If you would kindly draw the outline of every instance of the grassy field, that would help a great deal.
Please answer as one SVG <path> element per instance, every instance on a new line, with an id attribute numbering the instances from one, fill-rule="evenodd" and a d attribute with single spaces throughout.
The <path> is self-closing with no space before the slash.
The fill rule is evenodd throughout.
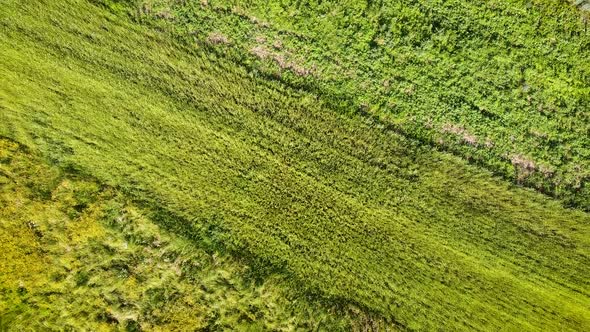
<path id="1" fill-rule="evenodd" d="M 316 304 L 301 299 L 291 302 L 295 295 L 287 290 L 278 276 L 259 282 L 246 278 L 250 267 L 225 255 L 210 251 L 185 238 L 166 232 L 150 219 L 151 213 L 135 206 L 114 189 L 99 184 L 91 179 L 74 176 L 47 165 L 44 160 L 27 152 L 22 146 L 6 140 L 0 140 L 0 260 L 0 331 L 88 330 L 92 331 L 127 330 L 178 331 L 190 326 L 192 330 L 228 330 L 232 331 L 346 329 L 355 327 L 351 319 L 353 312 L 324 310 Z M 356 314 L 355 321 L 367 321 L 370 317 Z"/>
<path id="2" fill-rule="evenodd" d="M 459 157 L 444 152 L 368 113 L 343 110 L 338 98 L 320 84 L 315 88 L 285 82 L 256 64 L 237 62 L 232 49 L 237 42 L 215 26 L 201 43 L 189 43 L 173 28 L 184 29 L 184 25 L 141 21 L 141 16 L 126 16 L 128 5 L 85 1 L 4 1 L 0 10 L 0 134 L 28 147 L 68 174 L 92 178 L 133 200 L 134 205 L 150 208 L 154 220 L 170 240 L 180 237 L 206 251 L 234 259 L 248 266 L 252 278 L 272 283 L 280 275 L 279 289 L 297 290 L 301 297 L 323 304 L 313 315 L 294 310 L 303 330 L 334 308 L 357 307 L 367 315 L 396 328 L 410 330 L 586 330 L 590 328 L 590 214 L 570 208 L 535 191 L 520 188 Z M 563 119 L 578 119 L 572 131 L 572 142 L 586 148 L 587 112 L 564 109 Z M 295 80 L 314 76 L 291 63 L 289 72 Z M 576 202 L 587 204 L 585 180 L 583 176 Z M 333 329 L 349 324 L 344 316 L 329 319 Z M 279 322 L 291 311 L 283 309 L 266 314 Z M 240 278 L 241 268 L 228 258 L 233 278 Z M 256 297 L 246 284 L 235 296 Z M 583 167 L 589 161 L 581 148 L 575 158 Z M 121 239 L 120 228 L 106 231 Z M 149 322 L 139 320 L 140 327 L 150 329 Z M 581 86 L 579 103 L 587 102 Z M 196 271 L 196 281 L 208 274 Z M 176 11 L 158 16 L 173 18 Z M 287 301 L 276 295 L 284 309 Z M 18 279 L 3 272 L 2 278 Z M 187 293 L 195 286 L 187 281 Z M 132 276 L 121 276 L 124 284 Z M 210 302 L 199 302 L 204 309 Z"/>
<path id="3" fill-rule="evenodd" d="M 136 16 L 138 20 L 173 29 L 177 35 L 191 42 L 206 43 L 214 36 L 225 45 L 220 52 L 229 53 L 235 61 L 252 66 L 287 83 L 312 89 L 341 109 L 369 114 L 406 135 L 454 153 L 510 180 L 563 199 L 570 205 L 590 209 L 590 190 L 586 184 L 590 179 L 590 54 L 590 13 L 580 11 L 566 1 L 525 1 L 521 0 L 472 2 L 462 0 L 444 1 L 280 1 L 275 2 L 218 0 L 206 1 L 139 0 Z"/>

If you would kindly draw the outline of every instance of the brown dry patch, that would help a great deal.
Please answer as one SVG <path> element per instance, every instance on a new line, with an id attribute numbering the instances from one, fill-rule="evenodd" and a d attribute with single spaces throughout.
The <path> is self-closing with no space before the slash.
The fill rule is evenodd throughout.
<path id="1" fill-rule="evenodd" d="M 548 137 L 548 134 L 539 130 L 533 129 L 532 129 L 528 131 L 531 135 L 539 138 L 543 138 L 543 139 Z"/>
<path id="2" fill-rule="evenodd" d="M 533 171 L 536 169 L 535 162 L 531 159 L 524 156 L 520 154 L 516 154 L 511 157 L 511 161 L 514 166 L 520 169 L 529 171 Z"/>
<path id="3" fill-rule="evenodd" d="M 253 54 L 260 59 L 262 59 L 263 60 L 268 58 L 271 53 L 270 51 L 263 46 L 260 46 L 260 45 L 251 49 L 251 53 Z"/>
<path id="4" fill-rule="evenodd" d="M 289 70 L 293 71 L 297 75 L 302 76 L 306 76 L 312 73 L 312 69 L 306 68 L 296 62 L 287 60 L 284 54 L 274 52 L 270 50 L 264 46 L 259 45 L 251 48 L 251 53 L 257 57 L 262 60 L 270 59 L 278 65 L 281 70 Z"/>
<path id="5" fill-rule="evenodd" d="M 307 76 L 312 73 L 311 69 L 309 69 L 294 63 L 291 63 L 290 65 L 290 69 L 296 74 L 300 76 Z"/>
<path id="6" fill-rule="evenodd" d="M 474 135 L 468 133 L 464 133 L 462 138 L 464 142 L 465 142 L 470 145 L 474 145 L 473 146 L 477 145 L 477 137 Z"/>
<path id="7" fill-rule="evenodd" d="M 405 94 L 409 96 L 410 96 L 414 95 L 415 91 L 415 87 L 414 85 L 410 85 L 410 86 L 404 89 L 403 92 Z"/>
<path id="8" fill-rule="evenodd" d="M 442 126 L 441 131 L 443 133 L 450 133 L 461 137 L 462 140 L 466 143 L 470 145 L 477 146 L 477 142 L 478 140 L 477 136 L 474 135 L 468 132 L 464 127 L 460 126 L 450 123 L 446 123 Z"/>
<path id="9" fill-rule="evenodd" d="M 274 60 L 281 69 L 287 69 L 290 67 L 290 63 L 288 62 L 287 61 L 284 55 L 282 54 L 275 53 L 273 57 Z"/>
<path id="10" fill-rule="evenodd" d="M 156 18 L 168 20 L 170 20 L 174 19 L 174 15 L 168 10 L 165 10 L 161 11 L 156 14 L 155 13 Z"/>
<path id="11" fill-rule="evenodd" d="M 139 9 L 139 13 L 144 15 L 148 15 L 152 13 L 152 5 L 149 3 L 143 3 Z"/>
<path id="12" fill-rule="evenodd" d="M 453 124 L 449 123 L 445 123 L 442 127 L 441 132 L 444 133 L 452 133 L 458 135 L 462 134 L 465 130 L 463 127 Z"/>
<path id="13" fill-rule="evenodd" d="M 515 168 L 517 182 L 521 183 L 523 180 L 536 170 L 536 166 L 534 161 L 530 158 L 527 157 L 520 154 L 516 154 L 511 156 L 510 160 L 512 164 Z"/>
<path id="14" fill-rule="evenodd" d="M 207 41 L 211 44 L 215 45 L 222 44 L 229 44 L 230 41 L 229 40 L 226 36 L 221 33 L 217 32 L 211 32 L 207 38 Z"/>
<path id="15" fill-rule="evenodd" d="M 278 50 L 282 49 L 283 48 L 283 44 L 282 41 L 277 39 L 273 43 L 273 47 Z"/>

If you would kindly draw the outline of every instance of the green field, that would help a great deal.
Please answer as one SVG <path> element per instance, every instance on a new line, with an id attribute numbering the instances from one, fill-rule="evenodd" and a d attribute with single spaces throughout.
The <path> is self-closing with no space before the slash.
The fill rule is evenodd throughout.
<path id="1" fill-rule="evenodd" d="M 0 1 L 0 123 L 2 175 L 1 262 L 14 262 L 0 266 L 0 320 L 8 330 L 20 330 L 35 318 L 47 329 L 78 328 L 91 317 L 86 329 L 172 329 L 175 323 L 182 329 L 237 330 L 485 330 L 582 331 L 590 329 L 590 228 L 589 173 L 590 34 L 583 30 L 582 13 L 565 2 L 530 3 L 510 1 L 474 5 L 463 1 L 419 2 L 413 6 L 344 3 L 317 5 L 284 2 L 285 10 L 253 1 L 250 7 L 211 1 L 118 2 L 98 0 L 26 1 Z M 401 30 L 384 29 L 382 37 L 372 37 L 379 13 L 406 16 L 416 21 L 397 20 Z M 175 275 L 176 257 L 196 257 L 205 266 Z M 34 220 L 54 240 L 35 242 L 29 223 Z M 168 262 L 144 237 L 166 238 L 163 251 L 173 253 Z M 433 17 L 446 17 L 437 24 L 446 34 L 419 29 Z M 505 31 L 490 50 L 484 37 L 503 26 Z M 47 274 L 36 278 L 18 271 L 19 263 Z M 543 38 L 555 38 L 556 53 L 543 53 Z M 483 72 L 480 55 L 488 51 L 494 54 Z M 111 222 L 118 215 L 137 216 L 122 225 Z M 77 258 L 63 249 L 79 242 Z M 535 18 L 541 22 L 537 32 L 525 29 Z M 72 181 L 73 194 L 63 191 L 63 181 Z M 281 59 L 283 49 L 302 53 Z M 57 174 L 54 181 L 33 166 Z M 541 104 L 553 109 L 549 115 L 538 111 Z M 212 257 L 221 257 L 220 267 L 211 267 Z M 464 105 L 486 108 L 494 117 Z M 153 265 L 140 263 L 144 256 L 156 260 Z M 114 255 L 125 264 L 108 265 Z M 543 175 L 539 165 L 547 166 L 552 175 Z M 68 194 L 83 200 L 82 205 L 71 201 Z M 171 292 L 157 288 L 168 281 Z M 448 37 L 445 48 L 434 42 Z M 81 219 L 91 218 L 87 232 Z M 27 210 L 14 211 L 24 200 Z M 131 242 L 125 250 L 118 249 L 123 241 Z M 547 134 L 542 140 L 530 130 Z M 541 19 L 550 12 L 557 20 Z M 423 129 L 430 117 L 432 130 Z M 117 248 L 102 253 L 97 247 Z M 20 155 L 14 146 L 27 147 Z M 526 56 L 527 50 L 543 56 Z M 485 137 L 494 143 L 487 149 Z M 25 158 L 15 166 L 12 159 Z"/>
<path id="2" fill-rule="evenodd" d="M 0 140 L 0 202 L 3 208 L 0 212 L 1 259 L 3 263 L 0 267 L 0 331 L 82 330 L 108 331 L 118 327 L 128 331 L 149 330 L 169 331 L 186 329 L 188 325 L 193 330 L 293 330 L 338 329 L 355 325 L 371 317 L 356 314 L 351 322 L 352 312 L 340 311 L 338 316 L 318 305 L 301 299 L 291 302 L 295 295 L 283 286 L 284 282 L 278 276 L 259 282 L 249 277 L 249 267 L 244 263 L 205 248 L 161 229 L 150 217 L 157 217 L 153 212 L 136 207 L 114 189 L 49 166 L 45 161 L 28 153 L 24 147 L 10 141 Z"/>
<path id="3" fill-rule="evenodd" d="M 456 154 L 505 178 L 563 199 L 570 205 L 590 210 L 590 190 L 586 184 L 590 179 L 590 34 L 588 26 L 590 12 L 582 12 L 565 1 L 530 0 L 509 0 L 478 2 L 421 0 L 417 1 L 300 1 L 238 1 L 224 0 L 206 1 L 139 0 L 136 19 L 172 29 L 176 35 L 190 42 L 204 43 L 217 34 L 225 36 L 228 44 L 221 52 L 229 54 L 234 61 L 250 66 L 284 82 L 321 93 L 335 108 L 369 114 L 407 136 Z"/>

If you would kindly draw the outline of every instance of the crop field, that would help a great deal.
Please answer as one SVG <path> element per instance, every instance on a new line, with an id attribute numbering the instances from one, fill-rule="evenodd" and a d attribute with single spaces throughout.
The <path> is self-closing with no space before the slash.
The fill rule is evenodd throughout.
<path id="1" fill-rule="evenodd" d="M 44 328 L 156 330 L 186 329 L 233 330 L 424 330 L 467 331 L 482 330 L 581 331 L 590 330 L 590 215 L 589 180 L 590 34 L 584 30 L 584 13 L 566 2 L 491 1 L 481 4 L 453 1 L 392 2 L 280 3 L 212 1 L 2 0 L 0 8 L 0 110 L 1 211 L 0 324 L 9 330 Z"/>

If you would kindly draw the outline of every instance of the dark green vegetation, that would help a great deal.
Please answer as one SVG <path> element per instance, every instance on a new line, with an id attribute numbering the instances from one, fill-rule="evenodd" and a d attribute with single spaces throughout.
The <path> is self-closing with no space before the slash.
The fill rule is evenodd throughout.
<path id="1" fill-rule="evenodd" d="M 175 331 L 188 329 L 195 330 L 314 330 L 321 327 L 329 330 L 350 327 L 349 313 L 341 312 L 341 319 L 326 311 L 317 310 L 315 305 L 305 301 L 289 302 L 291 295 L 286 293 L 281 281 L 277 276 L 258 284 L 240 277 L 248 274 L 248 267 L 226 256 L 203 250 L 190 241 L 169 233 L 155 225 L 144 213 L 111 188 L 101 186 L 94 181 L 66 174 L 23 151 L 18 145 L 5 140 L 0 140 L 0 265 L 0 331 L 82 330 L 101 331 L 123 328 L 128 331 L 147 330 Z M 361 321 L 370 317 L 354 316 Z"/>
<path id="2" fill-rule="evenodd" d="M 230 254 L 247 263 L 252 278 L 266 280 L 274 275 L 284 276 L 284 289 L 296 289 L 333 307 L 357 306 L 399 328 L 411 330 L 586 330 L 590 329 L 590 215 L 584 211 L 564 209 L 561 204 L 533 191 L 515 187 L 465 161 L 400 134 L 387 124 L 365 113 L 345 112 L 334 95 L 319 88 L 297 89 L 268 75 L 254 63 L 238 66 L 224 34 L 207 34 L 207 42 L 196 45 L 177 38 L 170 23 L 141 25 L 127 20 L 125 5 L 97 5 L 83 1 L 8 1 L 0 6 L 0 133 L 37 151 L 68 172 L 88 174 L 155 211 L 160 226 L 171 236 L 182 236 L 212 252 Z M 576 144 L 584 144 L 585 113 L 580 111 L 578 127 L 572 129 Z M 290 63 L 287 75 L 304 79 L 314 75 Z M 575 158 L 587 166 L 588 159 L 581 149 Z"/>
<path id="3" fill-rule="evenodd" d="M 207 42 L 214 36 L 225 35 L 227 45 L 217 38 L 218 47 L 234 59 L 291 84 L 310 88 L 327 97 L 332 105 L 344 110 L 369 114 L 406 135 L 455 153 L 504 177 L 563 199 L 570 205 L 590 209 L 590 115 L 590 15 L 580 11 L 566 1 L 540 0 L 503 0 L 479 2 L 461 0 L 337 1 L 248 1 L 218 0 L 204 1 L 138 0 L 137 18 L 174 29 L 177 35 L 190 41 Z"/>

